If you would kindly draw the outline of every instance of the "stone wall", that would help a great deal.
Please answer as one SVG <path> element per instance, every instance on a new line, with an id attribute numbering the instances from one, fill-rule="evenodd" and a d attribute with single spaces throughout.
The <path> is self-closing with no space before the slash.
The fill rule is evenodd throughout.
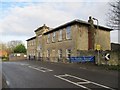
<path id="1" fill-rule="evenodd" d="M 27 55 L 26 55 L 23 53 L 13 53 L 9 55 L 9 61 L 12 61 L 23 60 L 27 59 Z"/>
<path id="2" fill-rule="evenodd" d="M 78 56 L 95 56 L 95 64 L 97 64 L 102 65 L 100 64 L 109 65 L 120 65 L 120 51 L 109 51 L 111 50 L 105 51 L 99 51 L 99 54 L 98 51 L 90 51 L 80 50 L 82 51 L 78 51 Z M 105 60 L 105 56 L 108 52 L 110 55 L 110 59 L 109 60 Z M 99 56 L 98 57 L 98 55 L 99 55 Z"/>

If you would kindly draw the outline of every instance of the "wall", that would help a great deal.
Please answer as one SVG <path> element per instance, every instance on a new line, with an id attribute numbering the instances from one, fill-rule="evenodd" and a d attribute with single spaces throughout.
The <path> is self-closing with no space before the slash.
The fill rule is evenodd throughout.
<path id="1" fill-rule="evenodd" d="M 27 59 L 27 56 L 23 53 L 13 53 L 9 55 L 9 61 L 14 61 L 23 60 Z M 25 56 L 24 57 L 24 55 L 25 55 Z"/>
<path id="2" fill-rule="evenodd" d="M 118 65 L 119 64 L 120 66 L 120 56 L 119 58 L 120 54 L 120 51 L 108 51 L 110 50 L 106 51 L 99 51 L 99 63 L 97 60 L 98 60 L 98 51 L 84 51 L 80 50 L 82 51 L 78 51 L 78 56 L 95 56 L 95 62 L 97 65 L 97 61 L 99 65 L 100 64 L 111 65 Z M 105 60 L 105 54 L 108 53 L 110 54 L 110 60 Z"/>
<path id="3" fill-rule="evenodd" d="M 76 37 L 74 36 L 76 35 L 75 32 L 76 32 L 75 29 L 75 25 L 72 25 L 71 28 L 71 39 L 66 39 L 66 28 L 61 29 L 62 31 L 62 40 L 60 41 L 58 41 L 59 35 L 59 30 L 55 31 L 56 35 L 56 37 L 55 42 L 52 42 L 52 34 L 54 33 L 49 33 L 50 35 L 50 43 L 47 43 L 47 35 L 49 34 L 45 35 L 45 41 L 44 39 L 45 42 L 44 49 L 45 47 L 44 52 L 44 57 L 47 57 L 47 51 L 49 48 L 50 52 L 50 58 L 51 56 L 50 61 L 55 62 L 59 61 L 58 60 L 58 50 L 61 49 L 62 49 L 62 57 L 65 58 L 66 56 L 66 49 L 71 49 L 72 51 L 71 56 L 74 56 L 76 52 L 74 51 L 76 51 L 75 48 Z M 65 62 L 66 62 L 64 58 L 62 61 Z"/>
<path id="4" fill-rule="evenodd" d="M 95 42 L 95 44 L 100 44 L 101 45 L 101 49 L 104 50 L 111 50 L 110 37 L 110 32 L 108 31 L 102 30 L 98 29 L 100 30 L 96 30 L 96 34 L 95 39 L 96 37 Z"/>
<path id="5" fill-rule="evenodd" d="M 71 29 L 72 29 L 71 34 L 72 35 L 70 40 L 67 40 L 66 37 L 66 27 L 64 28 L 62 28 L 62 41 L 58 41 L 59 31 L 60 30 L 55 31 L 56 33 L 56 38 L 55 42 L 52 42 L 52 36 L 53 32 L 49 33 L 50 35 L 50 43 L 47 43 L 47 35 L 49 34 L 43 34 L 48 31 L 49 28 L 45 26 L 45 25 L 37 29 L 38 30 L 34 33 L 36 33 L 35 46 L 28 46 L 28 51 L 27 49 L 28 53 L 27 51 L 28 54 L 34 51 L 35 51 L 35 55 L 37 59 L 38 55 L 39 51 L 40 52 L 42 57 L 45 58 L 47 57 L 47 51 L 49 48 L 50 52 L 50 61 L 54 62 L 58 61 L 58 50 L 61 49 L 62 49 L 62 57 L 65 58 L 66 58 L 66 49 L 70 49 L 72 50 L 71 55 L 72 56 L 77 56 L 78 52 L 76 51 L 83 50 L 88 50 L 88 31 L 90 27 L 88 24 L 87 26 L 84 24 L 78 23 L 76 24 L 72 24 Z M 99 28 L 99 30 L 91 29 L 90 33 L 91 32 L 96 31 L 95 39 L 96 37 L 95 42 L 94 42 L 93 38 L 92 41 L 92 48 L 94 51 L 94 44 L 99 44 L 101 45 L 103 51 L 104 50 L 111 50 L 110 41 L 110 33 L 109 31 L 101 30 Z M 39 45 L 41 45 L 41 50 L 38 50 L 39 47 L 40 49 Z M 61 61 L 66 62 L 66 60 L 64 59 Z M 40 38 L 39 35 L 42 35 Z M 93 35 L 93 34 L 92 32 L 92 37 Z M 98 42 L 99 39 L 99 43 Z"/>
<path id="6" fill-rule="evenodd" d="M 74 37 L 77 39 L 76 46 L 77 44 L 77 48 L 75 49 L 80 50 L 88 50 L 88 27 L 87 27 L 84 25 L 78 25 L 78 27 L 77 31 L 74 32 L 77 33 L 73 35 L 77 35 Z"/>
<path id="7" fill-rule="evenodd" d="M 36 39 L 31 39 L 33 40 L 27 41 L 27 56 L 32 55 L 30 56 L 34 56 L 36 51 Z"/>

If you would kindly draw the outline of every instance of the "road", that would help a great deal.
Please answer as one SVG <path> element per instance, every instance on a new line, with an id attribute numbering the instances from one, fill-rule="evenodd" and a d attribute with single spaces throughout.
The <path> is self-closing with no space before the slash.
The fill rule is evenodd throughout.
<path id="1" fill-rule="evenodd" d="M 10 88 L 83 88 L 87 90 L 91 90 L 93 89 L 100 88 L 104 89 L 113 90 L 116 88 L 118 88 L 118 72 L 112 71 L 108 71 L 95 68 L 84 68 L 88 66 L 82 67 L 81 65 L 73 64 L 54 63 L 49 62 L 31 61 L 17 61 L 15 62 L 3 62 L 2 65 L 2 71 L 6 79 L 6 81 L 7 83 Z"/>

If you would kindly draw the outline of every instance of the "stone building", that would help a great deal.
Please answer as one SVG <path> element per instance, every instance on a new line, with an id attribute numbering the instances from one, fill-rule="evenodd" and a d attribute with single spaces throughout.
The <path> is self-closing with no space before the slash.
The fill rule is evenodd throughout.
<path id="1" fill-rule="evenodd" d="M 89 22 L 87 22 L 80 20 L 77 19 L 70 22 L 64 24 L 53 29 L 51 29 L 44 24 L 41 28 L 40 26 L 36 31 L 35 29 L 36 36 L 27 40 L 28 47 L 27 51 L 27 55 L 35 55 L 36 59 L 44 60 L 54 62 L 66 62 L 68 61 L 68 57 L 75 56 L 77 56 L 78 51 L 81 50 L 96 50 L 96 46 L 99 45 L 101 50 L 111 50 L 110 37 L 110 32 L 112 29 L 105 27 L 98 25 L 100 26 L 98 26 L 93 23 L 93 20 L 90 16 L 88 21 Z M 34 40 L 34 44 L 33 46 L 31 45 Z"/>
<path id="2" fill-rule="evenodd" d="M 30 59 L 34 59 L 36 51 L 36 36 L 33 37 L 27 40 L 27 58 Z"/>

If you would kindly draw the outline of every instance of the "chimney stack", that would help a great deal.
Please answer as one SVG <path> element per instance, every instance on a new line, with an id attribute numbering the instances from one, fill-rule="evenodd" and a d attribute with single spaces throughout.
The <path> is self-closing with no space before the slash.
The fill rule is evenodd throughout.
<path id="1" fill-rule="evenodd" d="M 88 23 L 90 23 L 90 25 L 94 25 L 92 24 L 94 23 L 92 17 L 90 15 L 89 18 Z"/>

